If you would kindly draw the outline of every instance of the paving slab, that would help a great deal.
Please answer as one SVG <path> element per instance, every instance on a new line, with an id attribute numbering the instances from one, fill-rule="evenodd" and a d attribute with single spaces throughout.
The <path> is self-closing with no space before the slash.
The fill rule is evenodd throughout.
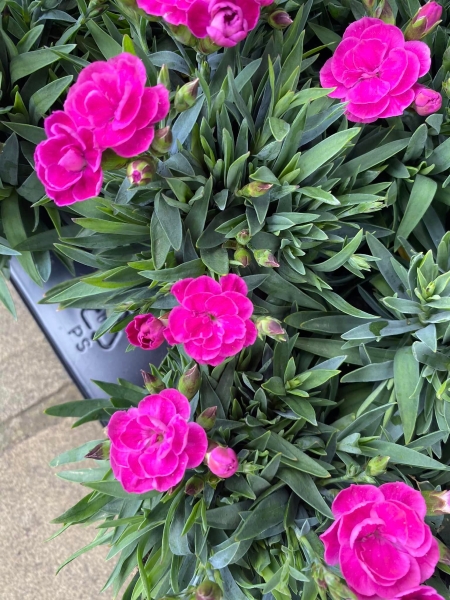
<path id="1" fill-rule="evenodd" d="M 16 292 L 12 289 L 18 316 L 18 322 L 0 305 L 0 557 L 0 600 L 96 600 L 114 565 L 105 561 L 107 548 L 98 548 L 72 562 L 55 577 L 58 566 L 74 552 L 92 541 L 95 535 L 94 528 L 72 527 L 51 542 L 45 542 L 59 528 L 50 522 L 77 502 L 87 492 L 82 486 L 59 479 L 48 463 L 58 454 L 92 439 L 104 437 L 99 423 L 91 423 L 76 429 L 71 429 L 72 420 L 50 417 L 44 414 L 45 407 L 81 398 L 80 394 L 46 339 Z M 106 592 L 101 597 L 107 600 L 112 596 Z"/>
<path id="2" fill-rule="evenodd" d="M 74 394 L 79 395 L 69 376 L 57 357 L 44 335 L 15 290 L 10 286 L 17 312 L 18 321 L 14 320 L 4 307 L 0 304 L 0 422 L 4 422 L 21 413 L 44 399 L 60 392 L 67 385 L 72 385 Z"/>
<path id="3" fill-rule="evenodd" d="M 59 526 L 49 523 L 78 501 L 87 492 L 81 486 L 58 478 L 48 464 L 57 454 L 90 440 L 102 437 L 102 429 L 98 423 L 93 423 L 71 430 L 68 419 L 58 419 L 56 424 L 10 448 L 0 458 L 1 503 L 0 534 L 1 559 L 0 564 L 0 596 L 2 600 L 94 600 L 100 598 L 100 591 L 114 565 L 105 561 L 107 548 L 97 548 L 70 563 L 55 577 L 58 566 L 75 551 L 92 541 L 95 535 L 95 529 L 78 526 L 70 528 L 52 541 L 44 541 L 56 532 Z M 112 597 L 106 592 L 101 595 L 106 600 Z"/>

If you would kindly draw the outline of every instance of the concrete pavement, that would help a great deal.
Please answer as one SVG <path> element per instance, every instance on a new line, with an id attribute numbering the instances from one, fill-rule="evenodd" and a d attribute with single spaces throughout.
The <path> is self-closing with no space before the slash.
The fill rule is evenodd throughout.
<path id="1" fill-rule="evenodd" d="M 0 543 L 2 549 L 0 563 L 0 595 L 3 600 L 95 600 L 114 565 L 103 561 L 108 549 L 98 548 L 72 562 L 55 577 L 56 570 L 61 562 L 76 550 L 92 541 L 96 532 L 91 528 L 72 527 L 50 542 L 44 541 L 57 531 L 58 527 L 49 523 L 85 494 L 81 486 L 60 479 L 48 465 L 51 459 L 62 452 L 103 435 L 99 424 L 91 423 L 76 429 L 71 429 L 71 420 L 48 417 L 42 413 L 48 406 L 80 398 L 80 394 L 17 294 L 13 291 L 18 317 L 17 323 L 4 308 L 0 306 Z M 110 597 L 107 592 L 101 596 L 106 599 Z"/>

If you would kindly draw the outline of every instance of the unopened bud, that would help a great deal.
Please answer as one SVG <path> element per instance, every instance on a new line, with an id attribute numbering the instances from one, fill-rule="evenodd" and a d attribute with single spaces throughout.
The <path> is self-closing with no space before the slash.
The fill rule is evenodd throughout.
<path id="1" fill-rule="evenodd" d="M 442 102 L 442 97 L 440 93 L 432 89 L 420 84 L 413 85 L 413 92 L 415 93 L 415 97 L 411 107 L 421 116 L 427 116 L 436 112 L 441 108 Z"/>
<path id="2" fill-rule="evenodd" d="M 197 476 L 193 476 L 186 482 L 185 487 L 185 492 L 187 495 L 194 496 L 198 495 L 203 490 L 205 485 L 204 481 L 201 477 Z"/>
<path id="3" fill-rule="evenodd" d="M 259 182 L 257 181 L 252 181 L 237 192 L 237 195 L 246 197 L 251 198 L 259 197 L 267 193 L 273 186 L 273 184 Z"/>
<path id="4" fill-rule="evenodd" d="M 365 470 L 366 474 L 369 476 L 375 477 L 385 473 L 390 459 L 390 457 L 386 456 L 378 456 L 373 458 L 369 461 Z"/>
<path id="5" fill-rule="evenodd" d="M 284 328 L 282 327 L 281 322 L 274 318 L 268 316 L 264 316 L 258 318 L 255 323 L 257 328 L 258 334 L 260 338 L 267 336 L 277 341 L 282 342 L 287 341 L 288 337 L 286 332 Z"/>
<path id="6" fill-rule="evenodd" d="M 190 46 L 194 46 L 197 40 L 190 31 L 185 25 L 178 25 L 178 26 L 167 24 L 170 30 L 176 40 L 186 45 Z"/>
<path id="7" fill-rule="evenodd" d="M 386 1 L 379 15 L 380 20 L 387 24 L 395 25 L 395 20 L 396 22 L 395 16 L 390 5 L 387 0 Z"/>
<path id="8" fill-rule="evenodd" d="M 253 254 L 256 261 L 260 266 L 265 267 L 278 267 L 280 266 L 275 257 L 270 250 L 259 249 L 253 250 Z"/>
<path id="9" fill-rule="evenodd" d="M 195 600 L 221 600 L 223 596 L 222 591 L 218 584 L 213 581 L 207 580 L 198 586 L 195 592 Z"/>
<path id="10" fill-rule="evenodd" d="M 164 85 L 170 92 L 170 76 L 168 67 L 164 64 L 163 64 L 159 72 L 157 79 L 157 83 Z"/>
<path id="11" fill-rule="evenodd" d="M 288 13 L 283 10 L 276 10 L 270 14 L 268 20 L 269 25 L 275 29 L 283 30 L 293 23 L 292 19 L 290 18 Z"/>
<path id="12" fill-rule="evenodd" d="M 244 229 L 237 233 L 235 237 L 235 238 L 238 243 L 245 246 L 251 239 L 251 237 L 248 229 Z"/>
<path id="13" fill-rule="evenodd" d="M 152 181 L 154 173 L 156 172 L 156 166 L 146 160 L 141 159 L 130 162 L 127 167 L 127 176 L 129 181 L 132 186 L 141 186 L 146 184 Z"/>
<path id="14" fill-rule="evenodd" d="M 252 257 L 250 253 L 247 249 L 243 248 L 239 248 L 235 251 L 234 256 L 234 260 L 235 260 L 240 263 L 243 267 L 247 267 L 250 263 L 252 259 Z"/>
<path id="15" fill-rule="evenodd" d="M 169 126 L 163 128 L 156 131 L 154 137 L 151 147 L 152 152 L 159 156 L 167 153 L 170 149 L 172 145 L 173 140 L 173 136 Z"/>
<path id="16" fill-rule="evenodd" d="M 201 375 L 197 363 L 195 365 L 182 374 L 179 381 L 178 386 L 178 390 L 190 400 L 195 396 L 199 389 L 201 384 Z"/>
<path id="17" fill-rule="evenodd" d="M 439 562 L 444 564 L 448 566 L 450 566 L 450 549 L 442 542 L 439 539 L 435 538 L 437 540 L 439 547 L 440 556 L 439 558 Z"/>
<path id="18" fill-rule="evenodd" d="M 229 478 L 235 474 L 239 467 L 239 462 L 236 453 L 232 448 L 215 445 L 212 449 L 208 449 L 205 460 L 208 467 L 215 476 L 222 478 Z"/>
<path id="19" fill-rule="evenodd" d="M 422 491 L 421 493 L 426 503 L 428 516 L 434 516 L 448 514 L 450 513 L 450 490 L 445 491 Z"/>
<path id="20" fill-rule="evenodd" d="M 156 394 L 165 389 L 165 384 L 160 378 L 142 370 L 141 369 L 141 374 L 143 378 L 144 385 L 149 392 L 153 394 Z"/>
<path id="21" fill-rule="evenodd" d="M 110 445 L 111 445 L 109 440 L 106 441 L 99 444 L 89 451 L 85 458 L 97 460 L 108 460 L 110 453 Z"/>
<path id="22" fill-rule="evenodd" d="M 422 6 L 413 17 L 407 27 L 404 33 L 405 39 L 408 41 L 421 39 L 430 33 L 442 21 L 440 21 L 442 14 L 442 6 L 437 3 L 438 2 L 431 1 Z"/>
<path id="23" fill-rule="evenodd" d="M 311 573 L 316 583 L 320 589 L 328 591 L 333 600 L 356 600 L 356 597 L 337 575 L 334 575 L 332 572 L 319 562 L 313 562 L 311 569 Z"/>
<path id="24" fill-rule="evenodd" d="M 447 79 L 444 80 L 442 84 L 442 89 L 448 98 L 450 98 L 450 76 L 448 76 Z"/>
<path id="25" fill-rule="evenodd" d="M 176 91 L 174 102 L 174 106 L 177 112 L 180 113 L 192 107 L 195 103 L 197 98 L 197 94 L 199 85 L 199 80 L 198 78 L 184 85 Z"/>
<path id="26" fill-rule="evenodd" d="M 196 421 L 201 427 L 207 431 L 211 430 L 214 426 L 216 421 L 217 407 L 215 406 L 213 407 L 209 407 L 204 410 L 198 417 Z"/>
<path id="27" fill-rule="evenodd" d="M 201 38 L 196 41 L 195 46 L 196 50 L 202 54 L 207 55 L 217 51 L 220 47 L 212 41 L 212 39 L 208 36 L 204 37 L 206 38 Z"/>

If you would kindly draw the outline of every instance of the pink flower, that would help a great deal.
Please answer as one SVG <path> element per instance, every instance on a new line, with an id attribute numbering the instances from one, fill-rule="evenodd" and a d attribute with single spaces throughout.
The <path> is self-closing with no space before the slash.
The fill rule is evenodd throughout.
<path id="1" fill-rule="evenodd" d="M 379 118 L 399 116 L 414 100 L 415 95 L 413 88 L 419 78 L 428 72 L 431 63 L 429 46 L 419 41 L 406 42 L 400 29 L 375 18 L 365 17 L 349 25 L 344 34 L 343 39 L 337 47 L 333 56 L 325 64 L 319 73 L 322 87 L 332 87 L 337 88 L 328 95 L 349 103 L 346 110 L 347 117 L 350 121 L 364 123 L 374 122 Z"/>
<path id="2" fill-rule="evenodd" d="M 127 326 L 125 330 L 129 343 L 146 350 L 152 350 L 157 348 L 165 341 L 164 332 L 167 326 L 159 319 L 151 314 L 145 314 L 143 315 L 137 315 Z"/>
<path id="3" fill-rule="evenodd" d="M 45 119 L 44 126 L 48 139 L 39 143 L 36 148 L 34 158 L 38 177 L 43 184 L 48 196 L 53 199 L 58 206 L 66 205 L 97 196 L 101 189 L 103 176 L 101 168 L 101 152 L 96 145 L 93 134 L 90 130 L 83 128 L 78 129 L 70 117 L 62 111 L 57 111 Z"/>
<path id="4" fill-rule="evenodd" d="M 254 29 L 259 19 L 261 3 L 256 0 L 205 0 L 194 0 L 188 11 L 187 18 L 187 26 L 197 38 L 203 38 L 209 35 L 213 42 L 220 46 L 229 47 L 234 46 L 246 37 L 249 31 Z"/>
<path id="5" fill-rule="evenodd" d="M 170 107 L 168 90 L 161 84 L 154 87 L 145 87 L 147 77 L 145 67 L 140 59 L 128 53 L 123 53 L 105 62 L 101 61 L 95 62 L 82 70 L 75 85 L 71 88 L 64 106 L 66 112 L 73 120 L 78 127 L 87 127 L 93 131 L 98 145 L 101 149 L 110 148 L 122 157 L 132 157 L 148 150 L 154 136 L 154 124 L 166 116 Z"/>
<path id="6" fill-rule="evenodd" d="M 432 1 L 427 3 L 420 8 L 411 20 L 405 31 L 405 38 L 408 40 L 419 40 L 429 34 L 440 22 L 442 14 L 442 6 L 436 2 Z"/>
<path id="7" fill-rule="evenodd" d="M 108 426 L 108 435 L 111 441 L 110 459 L 113 473 L 128 493 L 143 493 L 153 490 L 164 492 L 177 485 L 183 478 L 186 470 L 199 466 L 204 458 L 208 444 L 205 431 L 197 424 L 188 422 L 190 415 L 190 406 L 187 398 L 175 389 L 166 389 L 157 394 L 145 397 L 136 408 L 115 412 L 112 416 Z"/>
<path id="8" fill-rule="evenodd" d="M 206 454 L 206 462 L 208 467 L 215 476 L 222 478 L 228 478 L 235 474 L 239 467 L 239 464 L 237 456 L 234 450 L 228 447 L 217 446 Z"/>
<path id="9" fill-rule="evenodd" d="M 137 0 L 137 6 L 150 15 L 162 17 L 166 22 L 175 25 L 186 25 L 187 17 L 187 12 L 193 0 Z"/>
<path id="10" fill-rule="evenodd" d="M 352 591 L 361 599 L 368 600 L 388 599 L 399 597 L 418 586 L 432 575 L 439 559 L 439 549 L 437 541 L 432 535 L 429 526 L 425 524 L 426 505 L 422 495 L 402 482 L 382 484 L 379 488 L 372 485 L 352 485 L 338 494 L 333 502 L 332 511 L 336 520 L 328 530 L 320 536 L 325 546 L 325 561 L 331 565 L 339 564 L 343 575 Z"/>
<path id="11" fill-rule="evenodd" d="M 247 297 L 248 289 L 243 279 L 236 275 L 230 274 L 220 278 L 220 283 L 207 276 L 202 276 L 195 279 L 190 278 L 182 280 L 173 285 L 171 291 L 181 305 L 172 309 L 169 315 L 167 340 L 171 343 L 182 343 L 187 354 L 199 363 L 216 366 L 229 357 L 237 354 L 245 347 L 253 344 L 257 336 L 256 326 L 250 319 L 253 312 L 253 304 Z"/>
<path id="12" fill-rule="evenodd" d="M 408 590 L 395 598 L 395 600 L 444 600 L 442 596 L 433 588 L 429 586 L 419 586 L 413 589 Z"/>
<path id="13" fill-rule="evenodd" d="M 442 97 L 440 93 L 420 84 L 416 84 L 413 88 L 415 95 L 414 101 L 412 107 L 420 116 L 427 116 L 437 111 L 441 108 L 442 102 Z"/>

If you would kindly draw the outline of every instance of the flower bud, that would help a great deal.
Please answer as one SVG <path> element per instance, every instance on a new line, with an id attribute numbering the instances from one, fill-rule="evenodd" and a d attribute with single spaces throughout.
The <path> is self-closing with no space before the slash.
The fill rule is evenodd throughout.
<path id="1" fill-rule="evenodd" d="M 141 374 L 143 378 L 144 384 L 147 390 L 152 394 L 156 394 L 165 389 L 165 384 L 160 378 L 142 370 L 141 369 Z"/>
<path id="2" fill-rule="evenodd" d="M 450 549 L 442 542 L 439 539 L 435 538 L 438 542 L 440 555 L 439 562 L 444 564 L 448 566 L 450 566 Z"/>
<path id="3" fill-rule="evenodd" d="M 382 474 L 386 471 L 388 463 L 389 463 L 390 457 L 386 456 L 378 456 L 373 458 L 369 461 L 365 470 L 366 474 L 373 477 L 378 476 Z"/>
<path id="4" fill-rule="evenodd" d="M 379 17 L 384 23 L 394 25 L 396 20 L 391 7 L 389 3 L 386 1 L 380 13 Z"/>
<path id="5" fill-rule="evenodd" d="M 97 460 L 108 460 L 110 455 L 110 448 L 111 444 L 109 440 L 101 443 L 96 446 L 91 450 L 88 453 L 85 457 L 86 458 Z"/>
<path id="6" fill-rule="evenodd" d="M 283 342 L 287 341 L 288 337 L 286 332 L 284 328 L 282 327 L 281 322 L 276 319 L 269 316 L 264 316 L 258 318 L 255 323 L 257 328 L 258 334 L 261 339 L 265 336 L 267 336 L 279 342 Z"/>
<path id="7" fill-rule="evenodd" d="M 240 263 L 243 267 L 247 267 L 250 264 L 252 257 L 250 253 L 247 249 L 243 248 L 239 248 L 235 251 L 234 256 L 234 260 L 235 260 Z"/>
<path id="8" fill-rule="evenodd" d="M 415 98 L 412 107 L 420 116 L 427 116 L 438 111 L 441 107 L 442 103 L 442 97 L 440 93 L 420 84 L 416 84 L 413 88 L 415 94 Z"/>
<path id="9" fill-rule="evenodd" d="M 216 446 L 206 453 L 206 464 L 213 474 L 221 478 L 228 478 L 235 474 L 239 467 L 239 464 L 237 456 L 234 450 L 228 447 Z"/>
<path id="10" fill-rule="evenodd" d="M 448 99 L 449 97 L 450 99 L 450 76 L 449 76 L 443 81 L 442 86 L 442 88 Z"/>
<path id="11" fill-rule="evenodd" d="M 156 131 L 154 137 L 151 147 L 152 152 L 157 155 L 163 155 L 167 153 L 170 149 L 172 145 L 173 140 L 173 136 L 169 126 L 163 128 Z"/>
<path id="12" fill-rule="evenodd" d="M 251 237 L 248 229 L 243 229 L 237 234 L 236 234 L 235 238 L 238 243 L 245 246 L 251 239 Z"/>
<path id="13" fill-rule="evenodd" d="M 207 55 L 217 51 L 221 46 L 216 45 L 209 36 L 204 37 L 206 38 L 201 38 L 196 40 L 195 47 L 198 52 L 202 54 Z"/>
<path id="14" fill-rule="evenodd" d="M 176 40 L 186 45 L 194 46 L 197 40 L 190 31 L 185 25 L 179 25 L 177 26 L 168 24 L 168 26 L 173 35 Z"/>
<path id="15" fill-rule="evenodd" d="M 450 514 L 450 490 L 445 491 L 422 491 L 421 493 L 426 503 L 428 516 L 435 516 L 439 515 Z"/>
<path id="16" fill-rule="evenodd" d="M 405 39 L 408 41 L 421 39 L 431 32 L 440 22 L 443 7 L 436 2 L 432 1 L 427 3 L 420 8 L 411 20 L 404 33 Z"/>
<path id="17" fill-rule="evenodd" d="M 253 250 L 253 254 L 256 261 L 260 266 L 265 267 L 278 267 L 280 266 L 275 257 L 270 250 L 259 249 Z"/>
<path id="18" fill-rule="evenodd" d="M 168 67 L 164 64 L 163 64 L 159 72 L 157 79 L 157 83 L 164 85 L 170 92 L 170 76 Z"/>
<path id="19" fill-rule="evenodd" d="M 209 407 L 204 410 L 198 417 L 196 421 L 205 431 L 209 431 L 214 427 L 216 420 L 217 406 L 213 407 Z"/>
<path id="20" fill-rule="evenodd" d="M 188 480 L 185 485 L 185 493 L 191 496 L 195 496 L 202 492 L 204 488 L 204 480 L 200 477 L 195 475 Z"/>
<path id="21" fill-rule="evenodd" d="M 154 173 L 156 172 L 156 166 L 146 160 L 141 159 L 129 163 L 127 167 L 127 176 L 129 181 L 132 186 L 141 186 L 146 184 L 152 181 Z"/>
<path id="22" fill-rule="evenodd" d="M 199 80 L 198 78 L 184 85 L 176 91 L 174 102 L 174 106 L 177 112 L 180 113 L 192 107 L 195 103 L 197 98 L 197 94 L 199 85 Z"/>
<path id="23" fill-rule="evenodd" d="M 269 24 L 272 28 L 282 30 L 286 28 L 293 23 L 292 19 L 290 18 L 288 13 L 283 10 L 276 10 L 270 14 L 268 20 Z"/>
<path id="24" fill-rule="evenodd" d="M 178 383 L 178 390 L 190 400 L 195 396 L 199 389 L 201 384 L 201 376 L 197 363 L 195 365 L 182 374 Z"/>
<path id="25" fill-rule="evenodd" d="M 256 181 L 253 181 L 248 184 L 238 191 L 236 195 L 251 198 L 259 197 L 267 193 L 273 186 L 273 184 L 264 183 Z"/>
<path id="26" fill-rule="evenodd" d="M 223 596 L 222 591 L 218 584 L 213 581 L 207 580 L 200 584 L 197 588 L 195 592 L 195 600 L 221 600 Z"/>

